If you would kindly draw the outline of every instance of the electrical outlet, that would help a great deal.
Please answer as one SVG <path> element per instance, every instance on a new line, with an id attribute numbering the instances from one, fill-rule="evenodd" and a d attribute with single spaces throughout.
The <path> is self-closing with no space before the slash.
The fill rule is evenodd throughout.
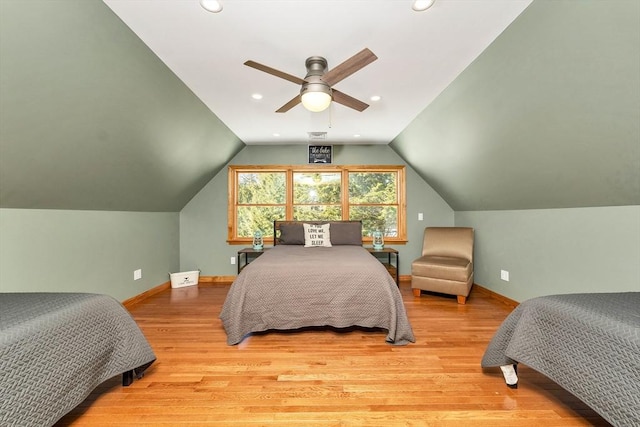
<path id="1" fill-rule="evenodd" d="M 418 219 L 419 221 L 423 221 L 423 213 L 418 213 Z"/>
<path id="2" fill-rule="evenodd" d="M 133 276 L 134 274 L 134 280 L 140 280 L 142 277 L 142 271 L 141 269 L 137 269 L 136 271 L 135 269 Z"/>
<path id="3" fill-rule="evenodd" d="M 501 270 L 500 276 L 501 280 L 509 282 L 509 272 L 505 270 Z"/>
<path id="4" fill-rule="evenodd" d="M 232 256 L 231 258 L 230 256 L 230 264 L 235 265 L 236 263 L 236 258 Z"/>

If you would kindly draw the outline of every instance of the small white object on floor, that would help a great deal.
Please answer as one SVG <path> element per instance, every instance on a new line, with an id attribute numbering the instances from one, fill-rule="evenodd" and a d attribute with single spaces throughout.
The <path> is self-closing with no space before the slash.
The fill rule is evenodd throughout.
<path id="1" fill-rule="evenodd" d="M 518 379 L 517 374 L 515 368 L 513 364 L 508 364 L 510 365 L 506 365 L 500 366 L 507 385 L 510 387 L 515 388 L 515 386 L 517 386 Z"/>

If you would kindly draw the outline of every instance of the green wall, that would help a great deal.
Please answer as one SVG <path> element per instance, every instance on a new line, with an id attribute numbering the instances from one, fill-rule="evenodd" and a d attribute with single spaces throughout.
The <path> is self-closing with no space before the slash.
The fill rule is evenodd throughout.
<path id="1" fill-rule="evenodd" d="M 243 246 L 227 244 L 227 172 L 226 167 L 197 194 L 180 213 L 180 264 L 183 271 L 200 269 L 205 276 L 218 275 L 236 275 L 236 266 L 230 264 L 230 257 L 234 256 Z M 444 200 L 408 166 L 406 172 L 407 216 L 407 229 L 409 242 L 405 245 L 394 245 L 400 252 L 400 273 L 404 275 L 410 274 L 410 262 L 420 255 L 424 227 L 430 225 L 449 226 L 453 225 L 453 211 Z M 307 145 L 279 146 L 259 146 L 254 145 L 245 147 L 229 164 L 242 165 L 279 164 L 306 164 Z M 374 146 L 364 146 L 334 146 L 334 164 L 385 164 L 402 165 L 406 164 L 397 154 L 386 145 Z M 424 214 L 424 221 L 417 221 L 419 211 Z"/>
<path id="2" fill-rule="evenodd" d="M 245 145 L 101 0 L 0 0 L 0 166 L 0 208 L 13 208 L 148 212 L 177 212 Z"/>
<path id="3" fill-rule="evenodd" d="M 46 210 L 0 209 L 0 292 L 91 292 L 108 294 L 122 301 L 170 280 L 167 273 L 177 271 L 179 261 L 179 213 L 158 213 Z M 132 280 L 135 269 L 143 269 L 143 278 L 137 281 Z"/>
<path id="4" fill-rule="evenodd" d="M 455 225 L 460 226 L 470 226 L 476 229 L 475 252 L 475 282 L 500 294 L 517 301 L 543 295 L 563 293 L 640 291 L 640 206 L 582 208 L 504 211 L 455 211 Z M 500 269 L 510 271 L 510 282 L 505 282 L 500 279 Z"/>
<path id="5" fill-rule="evenodd" d="M 640 0 L 535 0 L 503 33 L 389 144 L 457 211 L 505 210 L 640 205 Z"/>

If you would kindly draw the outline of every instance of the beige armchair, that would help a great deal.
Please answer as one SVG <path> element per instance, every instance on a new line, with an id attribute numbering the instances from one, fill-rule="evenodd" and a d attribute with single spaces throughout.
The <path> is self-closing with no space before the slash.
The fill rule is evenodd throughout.
<path id="1" fill-rule="evenodd" d="M 473 228 L 461 227 L 427 227 L 424 232 L 422 256 L 413 261 L 411 269 L 411 285 L 415 297 L 419 297 L 422 290 L 455 295 L 459 304 L 465 304 L 473 283 L 473 256 L 474 234 Z"/>

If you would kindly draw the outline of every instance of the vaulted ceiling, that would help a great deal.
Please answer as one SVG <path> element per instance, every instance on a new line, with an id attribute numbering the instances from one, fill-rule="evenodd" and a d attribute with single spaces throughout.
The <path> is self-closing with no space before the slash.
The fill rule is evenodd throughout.
<path id="1" fill-rule="evenodd" d="M 437 1 L 429 10 L 416 12 L 411 9 L 412 0 L 308 0 L 302 1 L 220 0 L 224 7 L 220 13 L 213 14 L 204 10 L 197 0 L 152 2 L 145 0 L 103 0 L 198 97 L 246 144 L 308 144 L 308 132 L 326 132 L 325 144 L 387 144 L 396 136 L 440 93 L 530 4 L 531 0 Z M 334 85 L 336 89 L 371 105 L 363 113 L 333 102 L 331 109 L 312 114 L 299 104 L 284 114 L 274 112 L 300 93 L 300 85 L 243 65 L 248 59 L 300 78 L 306 75 L 305 60 L 313 55 L 327 58 L 329 71 L 364 48 L 370 49 L 378 59 Z M 254 92 L 263 95 L 260 101 L 252 99 Z M 369 101 L 374 94 L 382 98 L 378 101 Z"/>
<path id="2" fill-rule="evenodd" d="M 379 94 L 384 98 L 360 114 L 339 105 L 331 108 L 337 143 L 350 144 L 354 132 L 365 136 L 359 143 L 389 144 L 456 210 L 522 209 L 619 205 L 640 205 L 640 2 L 630 0 L 597 1 L 535 0 L 520 14 L 513 2 L 437 0 L 435 7 L 421 15 L 406 10 L 394 16 L 387 8 L 410 2 L 302 1 L 306 9 L 323 2 L 329 8 L 330 25 L 302 30 L 294 25 L 288 34 L 269 26 L 266 11 L 258 16 L 245 11 L 246 23 L 221 24 L 226 16 L 235 20 L 233 0 L 228 0 L 221 15 L 204 14 L 194 0 L 194 9 L 186 14 L 171 11 L 186 0 L 155 2 L 107 0 L 113 10 L 100 0 L 1 0 L 0 9 L 0 207 L 153 211 L 178 211 L 248 143 L 308 143 L 304 136 L 288 136 L 326 125 L 326 115 L 314 116 L 301 108 L 279 116 L 272 111 L 296 94 L 295 85 L 241 65 L 244 60 L 252 59 L 301 77 L 304 57 L 321 53 L 334 65 L 366 46 L 381 58 L 344 81 L 338 89 L 367 101 L 370 95 Z M 151 25 L 134 32 L 115 12 L 126 3 L 154 4 L 175 18 L 164 23 L 149 17 Z M 292 13 L 293 1 L 234 2 L 243 8 L 252 3 L 268 5 L 277 17 Z M 384 5 L 387 19 L 352 12 L 363 4 Z M 224 28 L 224 35 L 211 40 L 191 18 Z M 481 24 L 499 10 L 505 11 L 491 33 Z M 434 33 L 412 40 L 412 26 L 428 25 Z M 247 86 L 242 99 L 223 86 L 231 77 L 235 88 Z M 203 78 L 189 73 L 199 66 L 215 68 Z M 184 48 L 194 40 L 185 33 L 190 27 L 203 44 Z M 260 103 L 250 99 L 250 94 L 259 90 L 265 95 Z M 465 34 L 484 34 L 482 41 L 464 39 Z M 231 98 L 245 104 L 217 107 Z M 481 13 L 472 8 L 481 3 L 491 5 Z M 451 13 L 455 8 L 463 12 L 458 22 Z M 220 54 L 211 60 L 210 43 Z M 285 135 L 284 140 L 272 140 L 275 132 Z M 165 34 L 147 35 L 160 28 Z"/>

